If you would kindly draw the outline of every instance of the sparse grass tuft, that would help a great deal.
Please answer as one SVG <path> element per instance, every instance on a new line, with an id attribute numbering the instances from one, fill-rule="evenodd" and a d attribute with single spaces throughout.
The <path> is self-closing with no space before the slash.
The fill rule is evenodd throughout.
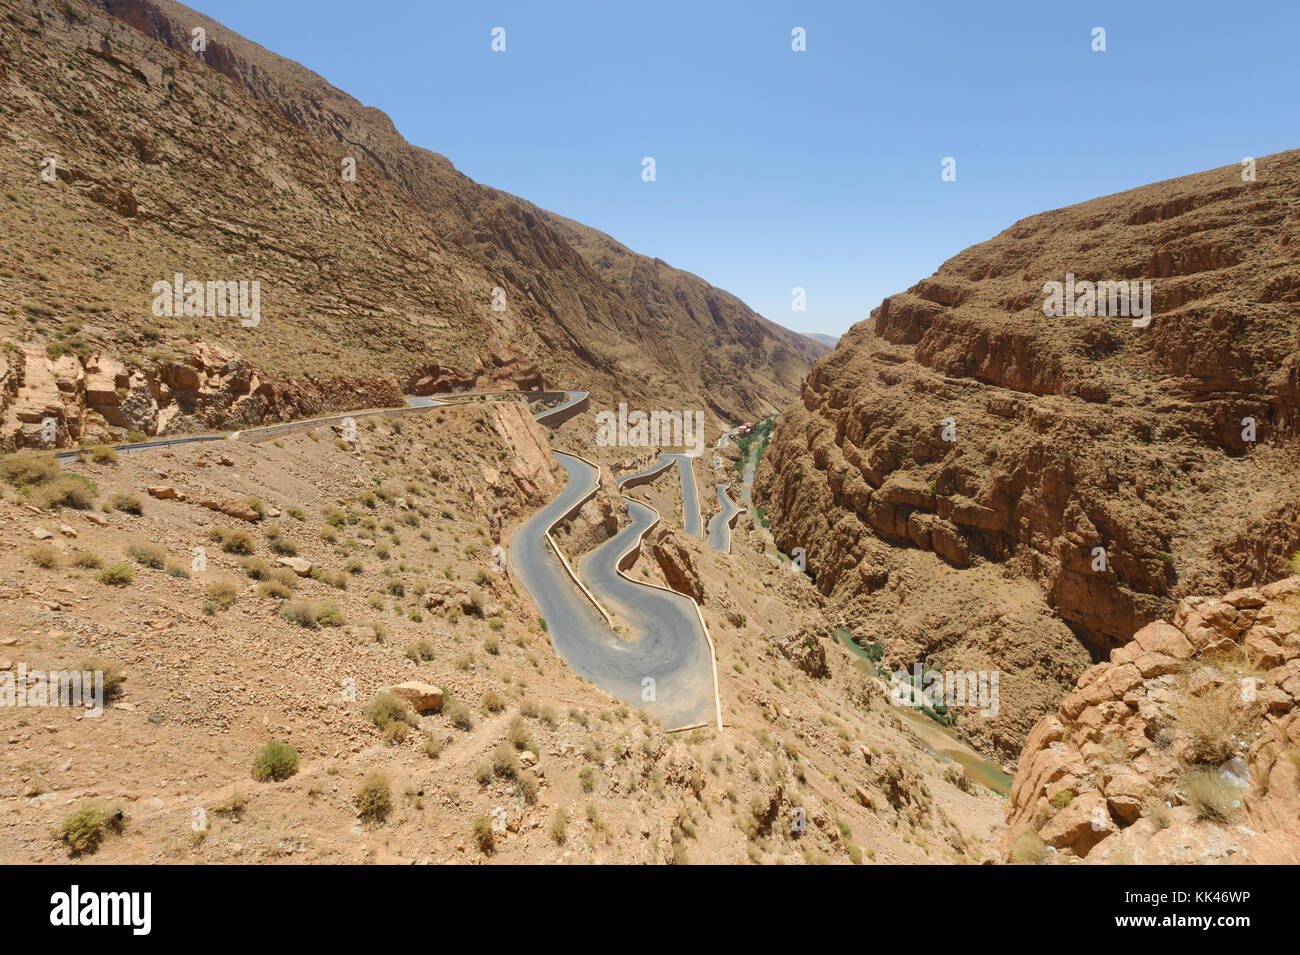
<path id="1" fill-rule="evenodd" d="M 67 816 L 58 827 L 55 834 L 68 848 L 73 856 L 95 853 L 109 833 L 121 830 L 121 813 L 93 803 L 84 805 Z"/>
<path id="2" fill-rule="evenodd" d="M 315 606 L 304 601 L 296 601 L 281 608 L 279 615 L 285 620 L 305 628 L 314 628 L 318 622 L 318 612 Z"/>
<path id="3" fill-rule="evenodd" d="M 134 543 L 127 546 L 126 555 L 140 565 L 153 569 L 163 569 L 166 562 L 166 550 L 162 546 L 148 543 Z"/>
<path id="4" fill-rule="evenodd" d="M 46 569 L 54 569 L 60 566 L 62 562 L 62 553 L 57 547 L 48 543 L 42 543 L 34 546 L 29 552 L 29 557 L 32 563 L 39 567 Z"/>
<path id="5" fill-rule="evenodd" d="M 373 770 L 365 776 L 356 793 L 353 801 L 362 820 L 378 824 L 383 822 L 392 810 L 392 798 L 391 783 L 387 775 L 377 770 Z"/>
<path id="6" fill-rule="evenodd" d="M 1017 865 L 1040 865 L 1046 857 L 1046 846 L 1037 833 L 1030 829 L 1024 829 L 1014 841 L 1010 859 L 1011 863 Z"/>
<path id="7" fill-rule="evenodd" d="M 228 579 L 217 579 L 210 582 L 205 589 L 206 595 L 222 610 L 228 609 L 237 599 L 240 589 L 237 583 Z"/>
<path id="8" fill-rule="evenodd" d="M 1177 789 L 1180 799 L 1195 810 L 1199 818 L 1215 822 L 1226 823 L 1232 819 L 1240 805 L 1241 790 L 1231 782 L 1221 777 L 1216 769 L 1196 769 L 1185 773 L 1179 780 Z"/>
<path id="9" fill-rule="evenodd" d="M 292 745 L 272 739 L 257 753 L 252 769 L 253 778 L 260 782 L 286 780 L 298 772 L 299 753 Z"/>
<path id="10" fill-rule="evenodd" d="M 134 569 L 128 564 L 117 562 L 104 567 L 96 574 L 96 580 L 103 584 L 113 586 L 126 586 L 132 583 L 134 576 Z"/>

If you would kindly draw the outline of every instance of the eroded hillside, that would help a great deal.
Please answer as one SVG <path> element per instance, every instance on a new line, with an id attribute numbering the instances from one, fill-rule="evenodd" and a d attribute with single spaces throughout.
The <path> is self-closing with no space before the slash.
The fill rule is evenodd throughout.
<path id="1" fill-rule="evenodd" d="M 755 485 L 781 548 L 805 547 L 808 571 L 851 617 L 878 630 L 892 663 L 1002 668 L 1004 712 L 995 720 L 970 722 L 963 731 L 1013 757 L 1032 724 L 1064 695 L 1081 670 L 1145 624 L 1172 613 L 1179 597 L 1275 580 L 1300 542 L 1300 475 L 1296 469 L 1300 407 L 1300 274 L 1295 251 L 1300 235 L 1300 152 L 1259 158 L 1256 181 L 1243 182 L 1240 165 L 1212 170 L 1030 217 L 946 262 L 932 277 L 885 301 L 817 363 L 782 420 Z M 1125 317 L 1046 317 L 1045 282 L 1066 282 L 1069 273 L 1081 281 L 1151 281 L 1153 320 L 1144 328 Z"/>
<path id="2" fill-rule="evenodd" d="M 711 408 L 724 419 L 758 415 L 792 395 L 819 346 L 756 315 L 737 299 L 661 262 L 635 255 L 598 233 L 467 179 L 444 157 L 406 143 L 383 113 L 362 105 L 314 74 L 257 46 L 202 15 L 167 0 L 24 2 L 0 1 L 0 164 L 5 180 L 0 283 L 0 406 L 22 402 L 28 381 L 75 381 L 89 358 L 124 367 L 124 376 L 166 378 L 200 341 L 232 352 L 281 390 L 434 391 L 505 381 L 527 388 L 540 381 L 587 388 L 600 400 L 648 398 L 670 388 L 681 404 Z M 259 282 L 258 314 L 210 314 L 209 302 L 157 315 L 155 282 Z M 6 424 L 7 444 L 39 445 L 45 402 Z M 54 403 L 61 443 L 80 438 Z M 206 30 L 206 50 L 191 49 L 194 28 Z M 355 160 L 355 180 L 343 179 L 348 159 Z M 317 409 L 356 407 L 340 398 Z M 269 419 L 279 412 L 272 401 L 261 409 Z M 606 267 L 612 249 L 623 266 Z"/>

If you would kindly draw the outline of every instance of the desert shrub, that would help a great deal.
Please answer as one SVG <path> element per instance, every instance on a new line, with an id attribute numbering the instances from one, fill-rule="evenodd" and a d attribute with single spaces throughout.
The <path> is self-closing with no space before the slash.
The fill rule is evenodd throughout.
<path id="1" fill-rule="evenodd" d="M 270 579 L 272 574 L 272 568 L 266 561 L 258 557 L 247 557 L 239 560 L 239 566 L 251 579 L 261 581 Z"/>
<path id="2" fill-rule="evenodd" d="M 56 830 L 56 835 L 68 848 L 72 855 L 90 854 L 96 851 L 110 832 L 121 831 L 121 813 L 94 803 L 84 805 L 65 817 Z"/>
<path id="3" fill-rule="evenodd" d="M 486 652 L 491 655 L 498 655 L 500 651 L 500 642 L 499 638 L 493 635 L 488 635 L 484 640 L 483 644 Z"/>
<path id="4" fill-rule="evenodd" d="M 1241 803 L 1241 789 L 1211 768 L 1191 770 L 1179 778 L 1176 791 L 1183 803 L 1194 809 L 1199 818 L 1222 823 L 1230 822 Z"/>
<path id="5" fill-rule="evenodd" d="M 260 516 L 265 516 L 265 506 L 261 500 L 253 495 L 242 499 L 243 503 Z"/>
<path id="6" fill-rule="evenodd" d="M 180 579 L 187 579 L 191 576 L 188 569 L 181 565 L 176 563 L 167 563 L 165 570 L 168 576 Z"/>
<path id="7" fill-rule="evenodd" d="M 291 588 L 277 580 L 267 580 L 259 584 L 257 588 L 258 595 L 264 598 L 277 599 L 283 600 L 287 599 L 291 596 L 292 592 Z"/>
<path id="8" fill-rule="evenodd" d="M 148 543 L 134 543 L 127 546 L 126 555 L 142 566 L 154 569 L 162 569 L 166 562 L 166 550 L 162 546 Z"/>
<path id="9" fill-rule="evenodd" d="M 377 770 L 373 770 L 363 778 L 354 798 L 354 803 L 361 818 L 367 822 L 382 823 L 392 810 L 392 798 L 391 783 L 387 775 Z"/>
<path id="10" fill-rule="evenodd" d="M 1053 795 L 1049 803 L 1055 808 L 1059 810 L 1068 806 L 1075 796 L 1074 790 L 1069 789 L 1062 789 Z"/>
<path id="11" fill-rule="evenodd" d="M 1249 738 L 1249 730 L 1255 719 L 1255 710 L 1241 699 L 1240 689 L 1234 683 L 1206 690 L 1198 695 L 1184 694 L 1173 707 L 1174 724 L 1186 733 L 1191 741 L 1193 758 L 1198 762 L 1219 764 L 1237 755 Z"/>
<path id="12" fill-rule="evenodd" d="M 304 522 L 306 518 L 305 512 L 300 507 L 294 506 L 290 506 L 285 509 L 285 513 L 290 517 L 300 522 Z"/>
<path id="13" fill-rule="evenodd" d="M 475 844 L 482 852 L 487 853 L 491 852 L 494 846 L 494 840 L 495 836 L 490 819 L 485 816 L 477 816 L 473 822 L 472 834 Z"/>
<path id="14" fill-rule="evenodd" d="M 237 599 L 240 588 L 235 582 L 228 579 L 217 579 L 210 582 L 205 589 L 206 595 L 222 610 L 229 608 Z"/>
<path id="15" fill-rule="evenodd" d="M 102 464 L 115 464 L 119 461 L 119 456 L 115 449 L 108 445 L 104 444 L 94 445 L 88 450 L 91 458 L 95 463 Z"/>
<path id="16" fill-rule="evenodd" d="M 345 574 L 339 571 L 313 566 L 309 575 L 312 579 L 332 587 L 343 590 L 347 589 L 347 578 Z"/>
<path id="17" fill-rule="evenodd" d="M 403 729 L 403 736 L 405 729 L 418 726 L 419 718 L 412 708 L 404 700 L 389 691 L 381 691 L 366 708 L 363 714 L 379 729 L 387 733 L 390 727 L 398 723 Z"/>
<path id="18" fill-rule="evenodd" d="M 502 694 L 494 690 L 489 690 L 483 694 L 482 703 L 484 710 L 491 713 L 501 712 L 505 708 L 506 702 Z"/>
<path id="19" fill-rule="evenodd" d="M 296 589 L 298 580 L 297 576 L 291 569 L 283 567 L 278 567 L 272 569 L 269 579 L 277 582 L 291 590 Z"/>
<path id="20" fill-rule="evenodd" d="M 343 511 L 337 507 L 333 506 L 327 506 L 322 511 L 322 515 L 327 525 L 337 529 L 344 528 L 346 521 L 346 517 Z"/>
<path id="21" fill-rule="evenodd" d="M 73 562 L 75 566 L 85 569 L 100 569 L 103 565 L 102 559 L 97 553 L 90 551 L 82 550 L 77 552 L 73 557 Z"/>
<path id="22" fill-rule="evenodd" d="M 593 768 L 589 766 L 583 766 L 579 772 L 579 780 L 581 789 L 585 793 L 590 793 L 594 790 L 595 782 L 595 774 Z"/>
<path id="23" fill-rule="evenodd" d="M 481 618 L 484 616 L 483 603 L 483 598 L 482 593 L 475 589 L 470 592 L 465 603 L 465 613 Z"/>
<path id="24" fill-rule="evenodd" d="M 352 558 L 347 561 L 344 568 L 347 573 L 355 576 L 364 573 L 364 564 L 359 558 Z"/>
<path id="25" fill-rule="evenodd" d="M 328 603 L 321 605 L 318 609 L 318 622 L 321 626 L 330 627 L 338 627 L 344 625 L 346 621 L 343 613 L 335 604 Z"/>
<path id="26" fill-rule="evenodd" d="M 426 737 L 424 749 L 425 754 L 432 758 L 437 758 L 441 753 L 445 745 L 445 740 L 443 737 L 427 733 Z"/>
<path id="27" fill-rule="evenodd" d="M 517 781 L 518 790 L 525 803 L 531 805 L 536 803 L 540 787 L 540 782 L 536 773 L 531 770 L 525 770 L 519 774 Z"/>
<path id="28" fill-rule="evenodd" d="M 95 657 L 83 659 L 77 663 L 76 669 L 83 672 L 98 672 L 102 673 L 104 695 L 106 699 L 111 699 L 120 694 L 123 684 L 127 677 L 124 666 L 119 661 Z"/>
<path id="29" fill-rule="evenodd" d="M 114 586 L 125 586 L 131 584 L 134 578 L 134 569 L 128 564 L 117 562 L 104 567 L 96 574 L 96 580 L 103 584 Z"/>
<path id="30" fill-rule="evenodd" d="M 46 543 L 41 543 L 34 546 L 29 552 L 29 558 L 34 565 L 46 569 L 53 569 L 59 567 L 62 562 L 62 555 L 60 550 L 52 544 Z"/>
<path id="31" fill-rule="evenodd" d="M 282 556 L 297 556 L 299 549 L 297 544 L 291 539 L 278 536 L 271 539 L 270 544 L 271 550 L 275 553 Z"/>
<path id="32" fill-rule="evenodd" d="M 55 509 L 66 507 L 78 510 L 86 510 L 91 509 L 98 494 L 98 487 L 94 482 L 82 476 L 73 474 L 65 474 L 33 488 L 28 495 L 32 503 L 44 509 Z"/>
<path id="33" fill-rule="evenodd" d="M 567 839 L 567 829 L 568 813 L 565 807 L 561 806 L 556 809 L 550 829 L 550 835 L 553 841 L 559 845 L 563 845 Z"/>
<path id="34" fill-rule="evenodd" d="M 474 726 L 472 714 L 469 709 L 462 701 L 452 699 L 446 702 L 442 711 L 454 727 L 463 731 L 471 731 Z"/>
<path id="35" fill-rule="evenodd" d="M 305 628 L 311 628 L 316 626 L 318 622 L 318 612 L 315 606 L 304 601 L 296 601 L 281 608 L 279 615 L 288 622 L 294 623 Z"/>
<path id="36" fill-rule="evenodd" d="M 224 552 L 242 555 L 254 554 L 256 546 L 255 540 L 249 532 L 244 530 L 218 527 L 212 529 L 209 533 L 209 539 L 219 544 Z"/>
<path id="37" fill-rule="evenodd" d="M 521 769 L 519 759 L 511 746 L 506 743 L 501 743 L 494 749 L 491 761 L 494 775 L 503 778 L 515 778 Z"/>
<path id="38" fill-rule="evenodd" d="M 280 741 L 272 740 L 259 750 L 256 755 L 252 769 L 252 777 L 260 782 L 273 781 L 282 781 L 291 777 L 298 771 L 299 753 L 293 746 Z"/>
<path id="39" fill-rule="evenodd" d="M 1014 842 L 1010 859 L 1012 864 L 1019 865 L 1040 865 L 1046 857 L 1046 846 L 1036 832 L 1030 829 L 1025 829 L 1019 835 Z"/>
<path id="40" fill-rule="evenodd" d="M 110 503 L 112 508 L 117 511 L 134 515 L 139 516 L 143 514 L 143 505 L 140 498 L 136 496 L 122 493 L 113 496 Z"/>
<path id="41" fill-rule="evenodd" d="M 17 453 L 0 458 L 0 477 L 16 489 L 43 484 L 56 478 L 61 472 L 58 462 L 52 455 L 43 455 L 24 453 Z"/>
<path id="42" fill-rule="evenodd" d="M 526 726 L 522 717 L 517 716 L 511 722 L 507 731 L 506 738 L 516 749 L 521 750 L 530 749 L 531 739 Z"/>
<path id="43" fill-rule="evenodd" d="M 391 579 L 388 583 L 386 588 L 388 593 L 393 596 L 400 597 L 405 597 L 405 585 L 400 579 Z"/>
<path id="44" fill-rule="evenodd" d="M 434 650 L 431 644 L 426 640 L 422 639 L 414 643 L 408 645 L 405 649 L 405 655 L 413 662 L 425 662 L 434 660 Z"/>

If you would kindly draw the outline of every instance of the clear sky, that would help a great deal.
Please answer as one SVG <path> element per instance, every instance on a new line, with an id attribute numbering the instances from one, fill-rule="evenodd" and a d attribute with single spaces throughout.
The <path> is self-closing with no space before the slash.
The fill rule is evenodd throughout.
<path id="1" fill-rule="evenodd" d="M 408 141 L 444 154 L 466 175 L 604 231 L 634 250 L 698 274 L 777 322 L 805 332 L 841 333 L 888 296 L 931 274 L 945 259 L 1028 215 L 1102 195 L 1300 145 L 1296 42 L 1300 31 L 1300 1 L 1226 3 L 1203 0 L 860 2 L 481 0 L 193 0 L 191 5 L 268 49 L 300 62 L 364 103 L 385 110 Z M 956 159 L 956 181 L 940 181 L 943 157 Z M 806 288 L 807 311 L 793 311 L 791 289 Z M 1106 52 L 1093 52 L 1093 27 L 1106 28 Z M 656 182 L 642 181 L 642 158 L 655 158 Z M 491 50 L 494 27 L 505 28 L 506 52 Z M 806 30 L 806 52 L 791 49 L 795 27 Z"/>

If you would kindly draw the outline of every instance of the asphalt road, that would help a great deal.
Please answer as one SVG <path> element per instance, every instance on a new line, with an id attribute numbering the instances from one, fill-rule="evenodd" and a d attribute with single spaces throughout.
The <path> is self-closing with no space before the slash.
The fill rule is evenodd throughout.
<path id="1" fill-rule="evenodd" d="M 669 730 L 713 722 L 716 716 L 712 662 L 707 641 L 692 601 L 683 595 L 627 580 L 616 571 L 619 559 L 656 519 L 654 509 L 625 497 L 631 522 L 580 561 L 576 571 L 600 603 L 618 616 L 631 633 L 617 636 L 565 571 L 546 538 L 546 530 L 580 506 L 598 486 L 599 472 L 576 456 L 554 452 L 569 479 L 560 494 L 514 532 L 508 553 L 512 572 L 537 603 L 555 649 L 573 671 L 628 704 L 648 710 Z M 586 394 L 572 392 L 565 404 L 538 415 L 554 421 L 557 412 L 572 413 L 585 407 Z M 633 477 L 666 469 L 676 454 Z"/>
<path id="2" fill-rule="evenodd" d="M 718 483 L 716 490 L 719 502 L 722 508 L 710 521 L 708 529 L 707 543 L 713 549 L 729 553 L 731 545 L 731 520 L 744 509 L 732 501 L 728 495 L 728 485 Z"/>
<path id="3" fill-rule="evenodd" d="M 653 678 L 654 700 L 641 702 L 669 728 L 711 723 L 715 714 L 711 656 L 693 604 L 689 597 L 629 580 L 617 572 L 618 559 L 633 545 L 638 536 L 658 520 L 653 508 L 626 498 L 630 519 L 628 526 L 579 561 L 578 574 L 607 608 L 623 620 L 637 637 L 634 641 L 620 641 L 619 653 L 604 660 L 615 679 L 631 686 L 639 699 L 646 687 L 645 678 Z"/>
<path id="4" fill-rule="evenodd" d="M 694 458 L 688 455 L 677 453 L 661 454 L 661 460 L 666 457 L 675 460 L 678 468 L 683 501 L 683 528 L 686 533 L 698 537 L 703 536 L 702 525 L 698 494 L 692 463 Z"/>

